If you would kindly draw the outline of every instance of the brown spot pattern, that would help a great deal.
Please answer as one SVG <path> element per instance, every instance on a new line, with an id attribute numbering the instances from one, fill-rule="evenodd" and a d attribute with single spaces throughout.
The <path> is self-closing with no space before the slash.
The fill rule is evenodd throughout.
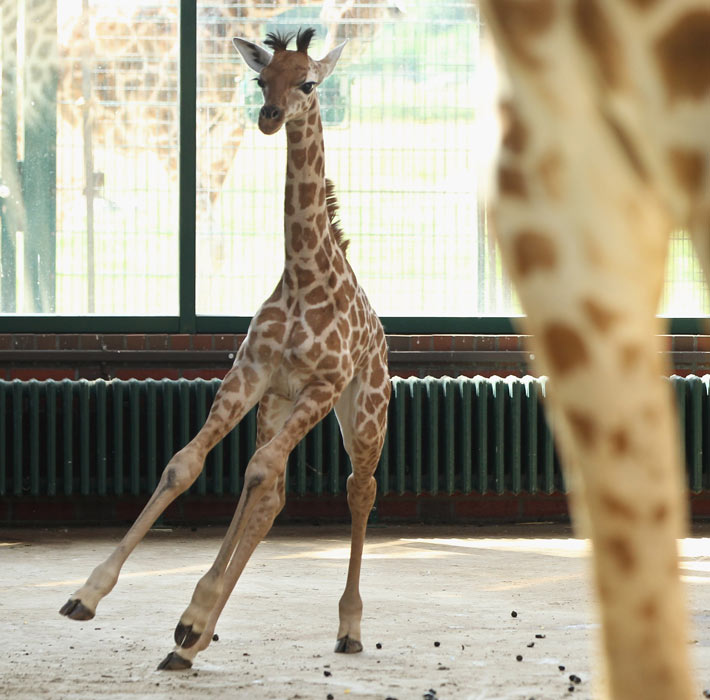
<path id="1" fill-rule="evenodd" d="M 293 163 L 297 170 L 301 170 L 306 162 L 306 156 L 307 152 L 305 147 L 300 149 L 292 149 L 291 154 L 291 162 Z"/>
<path id="2" fill-rule="evenodd" d="M 611 432 L 609 438 L 611 447 L 614 453 L 621 455 L 628 453 L 630 449 L 630 438 L 628 432 L 623 428 L 617 428 Z"/>
<path id="3" fill-rule="evenodd" d="M 700 190 L 705 178 L 708 156 L 701 152 L 682 149 L 672 149 L 669 155 L 670 164 L 677 181 L 689 194 L 697 194 Z"/>
<path id="4" fill-rule="evenodd" d="M 564 323 L 554 322 L 546 325 L 542 336 L 545 348 L 553 369 L 560 374 L 566 374 L 587 364 L 589 360 L 588 350 L 581 335 L 575 329 Z"/>
<path id="5" fill-rule="evenodd" d="M 309 286 L 314 282 L 315 278 L 314 273 L 307 269 L 297 266 L 295 270 L 296 274 L 298 288 L 305 288 Z"/>
<path id="6" fill-rule="evenodd" d="M 608 538 L 604 543 L 605 548 L 622 572 L 629 575 L 636 567 L 636 561 L 633 549 L 630 543 L 621 536 Z"/>
<path id="7" fill-rule="evenodd" d="M 584 313 L 596 328 L 603 333 L 606 333 L 618 318 L 618 314 L 614 311 L 605 307 L 591 298 L 587 298 L 582 301 L 582 308 Z"/>
<path id="8" fill-rule="evenodd" d="M 621 355 L 621 365 L 624 370 L 628 371 L 637 367 L 642 355 L 643 350 L 638 344 L 627 344 L 622 346 L 620 351 Z"/>
<path id="9" fill-rule="evenodd" d="M 505 101 L 500 103 L 499 107 L 501 119 L 502 137 L 502 143 L 505 148 L 516 154 L 520 154 L 524 151 L 528 141 L 528 135 L 527 130 L 520 119 L 519 114 L 512 102 Z"/>
<path id="10" fill-rule="evenodd" d="M 611 88 L 619 87 L 623 82 L 623 67 L 621 45 L 608 19 L 604 13 L 597 0 L 576 0 L 573 9 L 573 15 L 576 32 L 593 57 L 606 84 Z"/>
<path id="11" fill-rule="evenodd" d="M 530 45 L 530 41 L 549 30 L 555 18 L 555 6 L 553 0 L 528 0 L 524 2 L 517 0 L 495 0 L 490 6 L 511 51 L 522 63 L 532 68 L 540 67 L 541 61 L 535 54 Z"/>
<path id="12" fill-rule="evenodd" d="M 598 432 L 595 420 L 589 415 L 577 409 L 569 407 L 565 412 L 573 433 L 577 440 L 587 449 L 593 447 L 596 441 Z"/>
<path id="13" fill-rule="evenodd" d="M 556 151 L 552 151 L 545 154 L 540 160 L 537 167 L 537 171 L 548 196 L 556 199 L 561 197 L 562 193 L 562 182 L 561 178 L 562 168 L 562 158 L 560 153 Z"/>
<path id="14" fill-rule="evenodd" d="M 315 199 L 317 186 L 316 183 L 299 183 L 298 188 L 299 205 L 301 209 L 306 209 L 314 203 Z"/>
<path id="15" fill-rule="evenodd" d="M 328 325 L 329 325 L 333 317 L 333 308 L 331 304 L 326 304 L 326 305 L 306 310 L 305 317 L 306 322 L 316 336 L 320 336 Z"/>
<path id="16" fill-rule="evenodd" d="M 534 230 L 525 230 L 516 235 L 513 246 L 514 266 L 517 273 L 522 277 L 526 276 L 535 271 L 549 271 L 555 268 L 557 261 L 557 254 L 556 249 L 550 238 Z"/>
<path id="17" fill-rule="evenodd" d="M 295 214 L 295 208 L 293 202 L 293 187 L 289 182 L 285 186 L 285 213 L 290 216 Z"/>
<path id="18" fill-rule="evenodd" d="M 498 170 L 498 186 L 501 193 L 509 196 L 523 198 L 527 198 L 527 186 L 522 171 L 516 168 L 501 166 Z"/>
<path id="19" fill-rule="evenodd" d="M 696 99 L 702 98 L 710 89 L 710 18 L 710 9 L 697 9 L 686 13 L 655 43 L 655 53 L 668 96 L 672 100 L 683 98 Z"/>
<path id="20" fill-rule="evenodd" d="M 318 153 L 318 145 L 316 141 L 313 141 L 308 148 L 307 155 L 307 161 L 309 165 L 313 164 Z"/>
<path id="21" fill-rule="evenodd" d="M 634 509 L 610 492 L 603 492 L 600 496 L 600 502 L 606 513 L 614 517 L 629 521 L 637 521 L 638 515 Z"/>
<path id="22" fill-rule="evenodd" d="M 316 305 L 324 303 L 327 299 L 327 295 L 325 291 L 322 286 L 318 286 L 308 293 L 305 297 L 305 302 L 312 305 Z"/>

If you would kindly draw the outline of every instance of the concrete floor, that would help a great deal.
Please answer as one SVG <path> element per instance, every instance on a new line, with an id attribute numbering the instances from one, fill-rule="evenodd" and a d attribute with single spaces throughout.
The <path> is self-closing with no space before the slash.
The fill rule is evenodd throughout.
<path id="1" fill-rule="evenodd" d="M 58 616 L 57 610 L 123 534 L 116 529 L 0 530 L 0 638 L 5 652 L 0 657 L 0 698 L 246 698 L 255 700 L 350 698 L 537 700 L 592 697 L 595 677 L 594 644 L 596 625 L 587 582 L 587 546 L 571 537 L 568 527 L 529 525 L 509 527 L 371 527 L 362 578 L 364 652 L 350 657 L 332 653 L 337 629 L 337 605 L 344 583 L 348 554 L 347 527 L 277 527 L 257 550 L 217 625 L 219 639 L 197 658 L 194 668 L 185 672 L 157 672 L 155 666 L 172 648 L 172 633 L 198 579 L 211 563 L 223 533 L 223 528 L 153 530 L 129 560 L 115 589 L 101 604 L 95 619 L 81 624 Z M 688 641 L 696 663 L 699 692 L 710 685 L 710 552 L 710 528 L 704 527 L 683 543 L 684 567 L 694 619 L 694 639 Z M 571 673 L 582 679 L 578 685 L 568 681 Z"/>

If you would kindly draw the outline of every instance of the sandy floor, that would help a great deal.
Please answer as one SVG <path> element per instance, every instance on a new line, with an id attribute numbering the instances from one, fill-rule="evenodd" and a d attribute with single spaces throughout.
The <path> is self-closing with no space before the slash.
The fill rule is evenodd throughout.
<path id="1" fill-rule="evenodd" d="M 172 648 L 172 632 L 198 578 L 210 564 L 224 530 L 217 528 L 153 531 L 130 558 L 113 593 L 102 601 L 95 619 L 81 624 L 61 618 L 56 611 L 123 534 L 117 530 L 8 530 L 0 532 L 0 637 L 5 651 L 0 658 L 0 698 L 245 698 L 258 700 L 347 698 L 552 700 L 558 698 L 591 698 L 594 679 L 594 619 L 586 577 L 586 543 L 571 538 L 568 528 L 534 525 L 490 528 L 384 527 L 370 529 L 362 580 L 364 653 L 351 656 L 332 653 L 337 629 L 337 603 L 344 584 L 348 553 L 347 528 L 276 528 L 255 553 L 218 624 L 219 639 L 198 657 L 191 671 L 157 672 L 155 666 Z M 700 689 L 710 686 L 710 541 L 699 534 L 683 544 L 695 628 L 693 648 Z M 571 673 L 582 679 L 577 685 L 569 681 Z"/>

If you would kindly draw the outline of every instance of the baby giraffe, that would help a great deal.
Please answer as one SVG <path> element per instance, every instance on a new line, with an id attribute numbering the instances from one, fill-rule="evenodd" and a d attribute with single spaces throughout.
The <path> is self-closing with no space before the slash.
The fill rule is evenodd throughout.
<path id="1" fill-rule="evenodd" d="M 285 475 L 288 455 L 305 435 L 334 407 L 353 470 L 347 482 L 347 495 L 352 517 L 351 555 L 345 590 L 340 600 L 336 652 L 354 653 L 362 650 L 360 627 L 362 612 L 359 578 L 367 520 L 377 492 L 374 474 L 383 445 L 390 392 L 385 335 L 379 321 L 345 257 L 347 243 L 334 219 L 337 205 L 325 175 L 323 134 L 316 88 L 331 74 L 345 44 L 341 44 L 318 61 L 306 53 L 315 29 L 299 31 L 294 52 L 286 47 L 294 37 L 269 34 L 265 42 L 274 52 L 240 38 L 232 40 L 248 65 L 258 73 L 257 81 L 266 99 L 259 116 L 259 129 L 265 134 L 275 134 L 285 123 L 287 136 L 287 166 L 285 192 L 285 265 L 277 288 L 254 316 L 245 339 L 216 396 L 206 422 L 196 436 L 170 460 L 151 499 L 114 552 L 94 570 L 87 581 L 62 608 L 60 613 L 78 621 L 92 619 L 99 601 L 115 586 L 123 563 L 168 504 L 193 483 L 202 470 L 207 454 L 258 401 L 257 448 L 248 465 L 238 505 L 214 564 L 200 580 L 175 630 L 176 647 L 158 666 L 163 670 L 189 669 L 197 653 L 209 646 L 219 615 L 253 551 L 267 533 L 285 501 Z"/>

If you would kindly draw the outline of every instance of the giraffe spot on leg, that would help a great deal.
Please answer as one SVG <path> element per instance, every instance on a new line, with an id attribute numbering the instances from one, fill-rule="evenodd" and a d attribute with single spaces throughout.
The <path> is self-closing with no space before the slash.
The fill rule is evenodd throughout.
<path id="1" fill-rule="evenodd" d="M 620 350 L 621 362 L 621 366 L 626 372 L 637 368 L 643 354 L 643 348 L 639 345 L 634 343 L 630 343 L 622 346 Z"/>
<path id="2" fill-rule="evenodd" d="M 500 166 L 498 170 L 498 186 L 500 193 L 514 197 L 527 198 L 527 187 L 523 173 L 520 169 L 504 166 Z"/>
<path id="3" fill-rule="evenodd" d="M 669 155 L 669 158 L 672 170 L 677 181 L 689 194 L 693 195 L 699 193 L 706 177 L 706 167 L 707 155 L 703 152 L 684 149 L 672 149 Z"/>
<path id="4" fill-rule="evenodd" d="M 551 27 L 555 18 L 555 3 L 551 0 L 529 0 L 523 3 L 516 0 L 498 0 L 489 5 L 497 20 L 501 30 L 505 37 L 510 51 L 523 63 L 529 67 L 536 68 L 540 67 L 542 62 L 530 45 L 530 41 L 547 32 Z"/>
<path id="5" fill-rule="evenodd" d="M 502 139 L 502 145 L 513 153 L 520 154 L 524 151 L 528 141 L 528 132 L 520 118 L 519 114 L 513 103 L 509 101 L 500 102 L 499 108 L 501 121 Z"/>
<path id="6" fill-rule="evenodd" d="M 535 271 L 549 271 L 555 268 L 557 264 L 557 250 L 549 237 L 534 230 L 524 230 L 516 235 L 513 245 L 514 266 L 517 273 L 522 277 L 530 274 Z"/>
<path id="7" fill-rule="evenodd" d="M 655 598 L 649 598 L 642 603 L 639 607 L 639 615 L 643 620 L 649 621 L 657 619 L 659 611 L 658 603 Z"/>
<path id="8" fill-rule="evenodd" d="M 632 508 L 630 504 L 626 503 L 609 491 L 603 491 L 599 497 L 600 505 L 608 515 L 628 521 L 633 521 L 637 520 L 638 516 L 637 512 Z"/>
<path id="9" fill-rule="evenodd" d="M 597 329 L 603 333 L 606 333 L 618 318 L 618 314 L 614 311 L 605 307 L 590 297 L 582 301 L 582 310 L 587 317 Z"/>
<path id="10" fill-rule="evenodd" d="M 623 455 L 629 453 L 631 446 L 631 441 L 627 430 L 623 428 L 617 428 L 610 433 L 609 438 L 611 449 L 617 455 Z"/>
<path id="11" fill-rule="evenodd" d="M 292 184 L 288 183 L 285 186 L 285 213 L 288 215 L 293 215 L 295 212 L 295 208 L 293 202 L 293 188 Z"/>
<path id="12" fill-rule="evenodd" d="M 602 541 L 602 546 L 611 557 L 619 569 L 626 574 L 630 574 L 635 569 L 637 564 L 635 554 L 630 542 L 621 536 L 610 537 Z"/>
<path id="13" fill-rule="evenodd" d="M 670 513 L 670 508 L 665 502 L 656 506 L 653 510 L 651 517 L 653 522 L 659 525 L 666 522 L 668 520 Z"/>
<path id="14" fill-rule="evenodd" d="M 543 331 L 543 342 L 553 369 L 560 374 L 566 374 L 587 364 L 589 360 L 587 347 L 578 331 L 564 323 L 549 323 Z"/>
<path id="15" fill-rule="evenodd" d="M 596 442 L 598 434 L 598 430 L 596 422 L 593 417 L 583 412 L 573 408 L 569 407 L 565 410 L 565 414 L 575 437 L 584 447 L 588 449 L 593 447 Z"/>
<path id="16" fill-rule="evenodd" d="M 562 183 L 562 166 L 563 162 L 561 154 L 557 151 L 552 150 L 546 153 L 539 161 L 537 167 L 537 171 L 541 179 L 544 188 L 549 197 L 556 199 L 561 198 L 563 190 Z"/>
<path id="17" fill-rule="evenodd" d="M 705 96 L 710 88 L 710 14 L 710 10 L 697 8 L 682 15 L 657 41 L 654 48 L 660 71 L 665 84 L 666 91 L 671 101 L 682 98 L 699 99 Z"/>
<path id="18" fill-rule="evenodd" d="M 576 32 L 593 57 L 606 84 L 610 87 L 618 87 L 624 83 L 622 54 L 620 42 L 614 33 L 612 26 L 597 0 L 576 0 L 573 9 L 573 14 Z"/>

